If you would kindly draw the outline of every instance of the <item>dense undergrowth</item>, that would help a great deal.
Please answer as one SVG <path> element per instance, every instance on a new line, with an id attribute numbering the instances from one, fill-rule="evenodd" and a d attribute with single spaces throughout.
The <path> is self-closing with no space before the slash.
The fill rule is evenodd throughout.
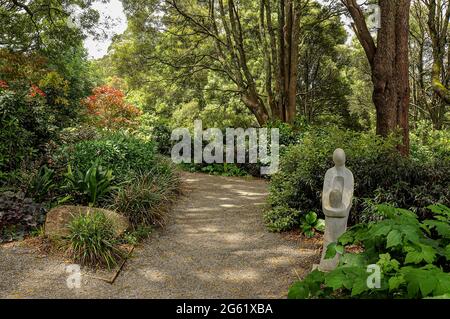
<path id="1" fill-rule="evenodd" d="M 379 137 L 373 133 L 347 131 L 335 128 L 320 128 L 308 130 L 301 135 L 298 143 L 286 147 L 282 154 L 280 171 L 271 178 L 269 202 L 272 208 L 265 215 L 266 224 L 272 231 L 286 231 L 298 226 L 303 216 L 312 211 L 321 215 L 321 196 L 324 175 L 328 169 L 334 166 L 331 155 L 336 148 L 343 148 L 347 155 L 347 166 L 355 175 L 355 196 L 351 213 L 351 224 L 378 219 L 376 204 L 388 203 L 396 207 L 413 210 L 421 219 L 429 216 L 429 211 L 423 207 L 438 203 L 450 205 L 450 136 L 447 132 L 427 130 L 425 127 L 412 134 L 412 152 L 410 157 L 401 157 L 396 151 L 397 140 L 394 136 L 386 140 Z"/>
<path id="2" fill-rule="evenodd" d="M 83 112 L 83 101 L 71 119 L 62 120 L 60 111 L 55 110 L 49 98 L 53 91 L 43 91 L 35 85 L 29 93 L 25 84 L 12 82 L 0 89 L 1 124 L 0 175 L 0 242 L 21 239 L 41 228 L 50 209 L 62 205 L 80 205 L 110 209 L 124 215 L 129 219 L 132 228 L 120 238 L 114 238 L 108 229 L 111 228 L 104 216 L 80 216 L 71 224 L 70 235 L 63 239 L 68 256 L 84 264 L 112 267 L 119 254 L 118 245 L 128 242 L 134 244 L 146 237 L 154 226 L 163 225 L 167 218 L 168 208 L 178 195 L 180 180 L 176 169 L 170 161 L 158 153 L 157 144 L 151 137 L 139 133 L 134 120 L 137 112 L 124 102 L 117 90 L 95 91 L 93 97 L 89 99 L 88 112 Z M 129 114 L 133 114 L 133 121 L 128 120 Z M 109 113 L 111 109 L 115 110 L 114 114 Z"/>

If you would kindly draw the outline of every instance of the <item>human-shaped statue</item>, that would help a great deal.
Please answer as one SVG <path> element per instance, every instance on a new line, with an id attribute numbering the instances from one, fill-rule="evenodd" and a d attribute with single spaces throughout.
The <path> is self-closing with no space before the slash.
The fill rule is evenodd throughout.
<path id="1" fill-rule="evenodd" d="M 341 149 L 336 149 L 333 155 L 334 167 L 328 170 L 325 176 L 322 198 L 322 205 L 325 218 L 325 228 L 323 250 L 321 261 L 319 266 L 319 270 L 327 272 L 335 269 L 339 263 L 340 255 L 338 254 L 333 259 L 325 259 L 325 255 L 328 247 L 331 243 L 336 243 L 340 236 L 346 232 L 349 214 L 351 209 L 354 189 L 354 178 L 352 172 L 345 167 L 346 159 L 345 152 Z"/>

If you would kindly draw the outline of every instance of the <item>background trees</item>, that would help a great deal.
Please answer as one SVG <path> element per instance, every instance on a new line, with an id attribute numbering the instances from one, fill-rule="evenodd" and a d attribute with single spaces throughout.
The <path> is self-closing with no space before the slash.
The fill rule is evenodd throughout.
<path id="1" fill-rule="evenodd" d="M 411 67 L 410 72 L 413 91 L 412 97 L 413 103 L 412 102 L 414 120 L 420 117 L 424 117 L 430 120 L 436 129 L 442 129 L 445 124 L 449 101 L 448 96 L 449 77 L 448 72 L 449 59 L 448 42 L 448 25 L 450 16 L 449 1 L 425 1 L 421 0 L 413 2 L 411 13 L 412 20 L 411 25 L 410 39 L 411 57 Z"/>
<path id="2" fill-rule="evenodd" d="M 242 2 L 215 0 L 206 2 L 172 1 L 153 2 L 144 4 L 140 1 L 126 1 L 125 5 L 130 21 L 128 32 L 121 41 L 126 42 L 132 41 L 133 48 L 127 52 L 134 56 L 134 61 L 127 53 L 126 61 L 152 69 L 170 69 L 171 76 L 166 78 L 167 82 L 175 81 L 180 82 L 188 78 L 197 78 L 204 74 L 214 74 L 222 81 L 220 89 L 217 85 L 208 88 L 238 97 L 262 126 L 273 119 L 293 123 L 296 117 L 299 97 L 306 94 L 299 94 L 300 76 L 320 71 L 312 66 L 306 71 L 300 69 L 299 64 L 308 53 L 307 46 L 313 42 L 314 34 L 319 36 L 321 25 L 328 25 L 327 32 L 321 40 L 329 39 L 332 32 L 341 33 L 336 39 L 343 42 L 343 29 L 339 24 L 336 11 L 331 7 L 324 7 L 312 1 L 246 1 Z M 313 83 L 306 79 L 307 85 Z M 334 24 L 335 30 L 329 27 Z"/>

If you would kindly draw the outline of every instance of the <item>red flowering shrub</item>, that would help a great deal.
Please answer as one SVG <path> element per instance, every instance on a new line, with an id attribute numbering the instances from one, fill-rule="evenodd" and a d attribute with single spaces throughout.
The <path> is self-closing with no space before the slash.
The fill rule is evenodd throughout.
<path id="1" fill-rule="evenodd" d="M 9 87 L 6 81 L 2 80 L 0 80 L 0 89 L 8 89 Z"/>
<path id="2" fill-rule="evenodd" d="M 113 129 L 129 128 L 138 124 L 137 119 L 142 113 L 138 108 L 126 102 L 124 94 L 121 90 L 108 86 L 101 86 L 94 89 L 92 95 L 87 98 L 85 102 L 88 111 L 97 126 Z"/>
<path id="3" fill-rule="evenodd" d="M 42 97 L 43 97 L 47 96 L 45 94 L 37 85 L 33 84 L 32 84 L 30 88 L 29 96 L 32 97 L 34 97 L 38 95 Z"/>

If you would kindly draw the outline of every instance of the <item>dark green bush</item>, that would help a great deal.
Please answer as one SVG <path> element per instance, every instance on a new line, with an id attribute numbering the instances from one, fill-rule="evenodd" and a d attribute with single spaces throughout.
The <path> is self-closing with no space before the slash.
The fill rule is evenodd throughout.
<path id="1" fill-rule="evenodd" d="M 173 143 L 171 140 L 171 136 L 172 130 L 168 126 L 161 123 L 158 123 L 158 125 L 154 126 L 151 134 L 152 138 L 152 140 L 156 141 L 156 146 L 158 153 L 159 153 L 163 155 L 170 155 Z"/>
<path id="2" fill-rule="evenodd" d="M 48 198 L 51 193 L 57 186 L 54 181 L 55 175 L 55 170 L 50 169 L 45 165 L 35 172 L 31 179 L 29 186 L 27 190 L 27 194 L 34 199 L 39 202 L 43 202 L 47 198 Z"/>
<path id="3" fill-rule="evenodd" d="M 347 155 L 347 166 L 353 173 L 355 177 L 355 197 L 350 222 L 354 223 L 373 218 L 370 214 L 374 205 L 386 202 L 401 208 L 411 209 L 424 218 L 427 212 L 422 208 L 434 203 L 449 204 L 450 198 L 450 164 L 448 160 L 438 158 L 426 161 L 418 160 L 413 157 L 408 158 L 400 157 L 394 148 L 398 141 L 394 138 L 384 140 L 371 133 L 359 133 L 333 129 L 317 130 L 307 132 L 301 140 L 300 144 L 289 147 L 281 159 L 280 171 L 271 178 L 269 204 L 276 210 L 268 213 L 272 217 L 268 221 L 269 228 L 274 229 L 277 222 L 276 214 L 279 213 L 284 225 L 288 217 L 293 220 L 289 223 L 295 226 L 300 222 L 298 213 L 292 213 L 299 210 L 300 216 L 312 211 L 321 214 L 321 194 L 323 186 L 323 179 L 327 170 L 333 166 L 332 157 L 333 151 L 337 148 L 343 148 Z M 284 208 L 291 208 L 287 212 Z"/>
<path id="4" fill-rule="evenodd" d="M 112 223 L 103 213 L 93 211 L 91 214 L 77 216 L 70 222 L 69 227 L 70 233 L 66 240 L 67 242 L 67 253 L 74 261 L 83 265 L 94 266 L 105 266 L 109 268 L 116 266 L 118 261 L 123 255 L 122 250 L 118 247 L 119 241 L 115 236 Z"/>
<path id="5" fill-rule="evenodd" d="M 344 252 L 336 269 L 328 273 L 324 273 L 317 270 L 311 273 L 303 280 L 294 284 L 289 290 L 289 298 L 303 299 L 308 298 L 378 298 L 382 299 L 391 298 L 417 298 L 449 296 L 450 292 L 450 277 L 448 273 L 450 269 L 450 209 L 443 205 L 435 205 L 428 207 L 434 215 L 432 219 L 420 222 L 415 213 L 385 205 L 380 205 L 377 209 L 383 220 L 364 224 L 360 224 L 350 229 L 337 242 L 329 245 L 326 256 L 334 259 L 337 250 Z M 380 284 L 379 288 L 370 288 L 367 281 L 369 275 L 368 268 L 371 264 L 379 266 L 381 273 Z M 352 245 L 358 245 L 363 249 L 363 253 L 352 253 L 345 248 Z"/>
<path id="6" fill-rule="evenodd" d="M 296 209 L 290 208 L 286 206 L 277 206 L 270 210 L 264 214 L 264 220 L 267 226 L 271 231 L 275 232 L 279 232 L 288 231 L 299 225 L 300 221 L 300 212 Z"/>
<path id="7" fill-rule="evenodd" d="M 187 171 L 192 172 L 200 172 L 209 174 L 213 175 L 228 176 L 246 176 L 251 175 L 247 170 L 252 167 L 248 164 L 248 166 L 244 168 L 244 164 L 222 163 L 224 164 L 217 163 L 209 164 L 203 163 L 205 164 L 193 164 L 185 163 L 181 164 L 181 168 Z M 254 172 L 254 174 L 259 174 L 259 170 L 258 172 Z"/>
<path id="8" fill-rule="evenodd" d="M 131 175 L 135 172 L 145 171 L 149 169 L 153 166 L 155 154 L 155 144 L 151 141 L 142 140 L 128 133 L 120 132 L 106 134 L 102 137 L 96 140 L 88 140 L 77 143 L 74 145 L 67 145 L 61 148 L 55 155 L 55 166 L 64 167 L 69 163 L 76 169 L 86 172 L 90 167 L 94 161 L 98 160 L 98 164 L 102 166 L 111 169 L 119 182 L 127 180 L 129 175 Z"/>
<path id="9" fill-rule="evenodd" d="M 23 161 L 32 160 L 49 140 L 54 137 L 56 126 L 53 118 L 46 108 L 45 100 L 37 97 L 33 98 L 29 97 L 26 92 L 16 92 L 0 89 L 0 182 L 5 178 L 7 173 L 15 170 L 19 168 Z"/>

